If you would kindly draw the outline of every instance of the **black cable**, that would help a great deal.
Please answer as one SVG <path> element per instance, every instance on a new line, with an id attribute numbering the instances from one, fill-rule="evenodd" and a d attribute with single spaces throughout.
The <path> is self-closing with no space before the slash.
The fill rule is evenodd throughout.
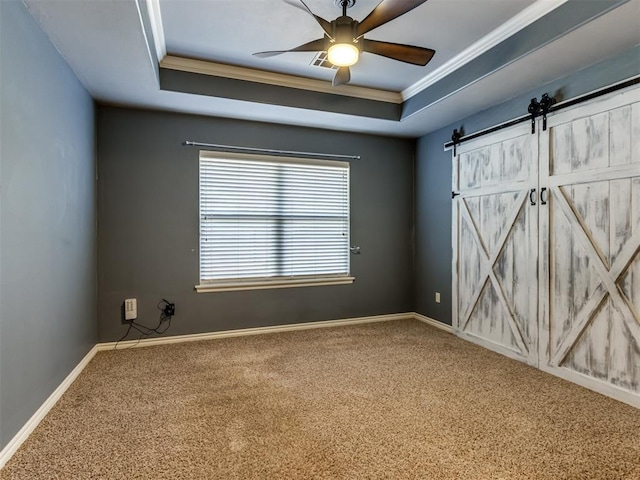
<path id="1" fill-rule="evenodd" d="M 138 344 L 143 337 L 148 337 L 155 333 L 155 334 L 162 335 L 170 328 L 171 324 L 172 315 L 167 315 L 166 312 L 167 307 L 174 305 L 163 299 L 157 304 L 157 308 L 161 311 L 158 324 L 154 329 L 138 323 L 134 320 L 130 320 L 129 326 L 126 333 L 118 340 L 114 346 L 114 350 L 116 350 L 119 343 L 125 339 L 130 333 L 132 328 L 141 333 L 137 340 Z M 160 329 L 166 322 L 166 326 L 162 330 Z M 164 303 L 166 307 L 160 307 Z"/>
<path id="2" fill-rule="evenodd" d="M 114 346 L 114 349 L 117 349 L 117 345 L 128 336 L 132 327 L 132 324 L 129 324 L 129 328 L 128 328 L 126 333 L 118 340 Z"/>

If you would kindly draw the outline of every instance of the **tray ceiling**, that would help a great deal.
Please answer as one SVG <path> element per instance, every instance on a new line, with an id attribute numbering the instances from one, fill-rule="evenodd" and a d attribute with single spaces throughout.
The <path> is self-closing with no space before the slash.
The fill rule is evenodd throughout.
<path id="1" fill-rule="evenodd" d="M 368 33 L 368 38 L 434 48 L 437 56 L 423 68 L 367 54 L 352 69 L 352 84 L 335 89 L 330 84 L 333 71 L 310 65 L 315 54 L 289 53 L 264 60 L 251 56 L 255 51 L 291 48 L 321 36 L 320 26 L 293 0 L 24 0 L 26 5 L 91 94 L 104 103 L 262 121 L 411 137 L 418 136 L 640 44 L 640 0 L 430 0 L 412 11 Z M 329 20 L 341 14 L 331 0 L 306 0 L 312 11 Z M 358 0 L 348 15 L 361 20 L 376 6 L 379 0 Z"/>

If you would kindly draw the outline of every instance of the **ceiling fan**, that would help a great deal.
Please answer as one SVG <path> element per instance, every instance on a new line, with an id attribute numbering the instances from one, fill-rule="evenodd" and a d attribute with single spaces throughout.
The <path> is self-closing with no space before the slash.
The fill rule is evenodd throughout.
<path id="1" fill-rule="evenodd" d="M 371 53 L 407 63 L 424 66 L 429 62 L 435 53 L 432 49 L 414 46 L 365 39 L 364 34 L 404 14 L 426 2 L 428 0 L 382 0 L 361 23 L 346 15 L 347 9 L 353 5 L 356 0 L 334 0 L 334 3 L 342 8 L 342 15 L 330 22 L 314 14 L 303 0 L 299 0 L 309 14 L 313 16 L 325 33 L 323 38 L 309 42 L 289 50 L 277 51 L 269 51 L 254 53 L 257 57 L 265 58 L 289 52 L 304 52 L 327 51 L 328 59 L 335 66 L 339 67 L 332 81 L 333 86 L 349 83 L 351 77 L 349 67 L 355 64 L 358 60 L 361 52 Z"/>

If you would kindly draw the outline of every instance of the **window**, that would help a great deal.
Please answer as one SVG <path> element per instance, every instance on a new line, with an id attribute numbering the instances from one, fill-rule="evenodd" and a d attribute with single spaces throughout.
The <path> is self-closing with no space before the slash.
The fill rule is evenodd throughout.
<path id="1" fill-rule="evenodd" d="M 345 162 L 326 161 L 207 152 L 200 153 L 200 284 L 196 288 L 198 292 L 350 283 L 354 280 L 349 274 L 349 164 Z"/>

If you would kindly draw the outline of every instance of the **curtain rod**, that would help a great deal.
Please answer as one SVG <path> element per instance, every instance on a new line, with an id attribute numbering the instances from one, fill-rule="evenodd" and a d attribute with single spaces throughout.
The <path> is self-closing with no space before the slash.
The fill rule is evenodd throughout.
<path id="1" fill-rule="evenodd" d="M 260 148 L 242 147 L 227 145 L 212 144 L 189 141 L 184 141 L 183 146 L 191 146 L 202 147 L 211 149 L 231 152 L 250 153 L 259 153 L 267 155 L 273 155 L 297 157 L 310 158 L 330 159 L 351 160 L 359 160 L 362 158 L 358 155 L 347 155 L 323 153 L 293 151 L 270 149 Z"/>
<path id="2" fill-rule="evenodd" d="M 569 100 L 564 101 L 555 105 L 550 106 L 548 113 L 555 112 L 565 108 L 579 104 L 584 102 L 640 83 L 640 77 L 635 77 L 630 79 L 577 97 Z M 462 143 L 503 129 L 511 126 L 531 120 L 531 115 L 524 115 L 514 119 L 480 131 L 459 138 L 456 142 L 450 141 L 444 144 L 444 149 L 448 150 Z"/>

